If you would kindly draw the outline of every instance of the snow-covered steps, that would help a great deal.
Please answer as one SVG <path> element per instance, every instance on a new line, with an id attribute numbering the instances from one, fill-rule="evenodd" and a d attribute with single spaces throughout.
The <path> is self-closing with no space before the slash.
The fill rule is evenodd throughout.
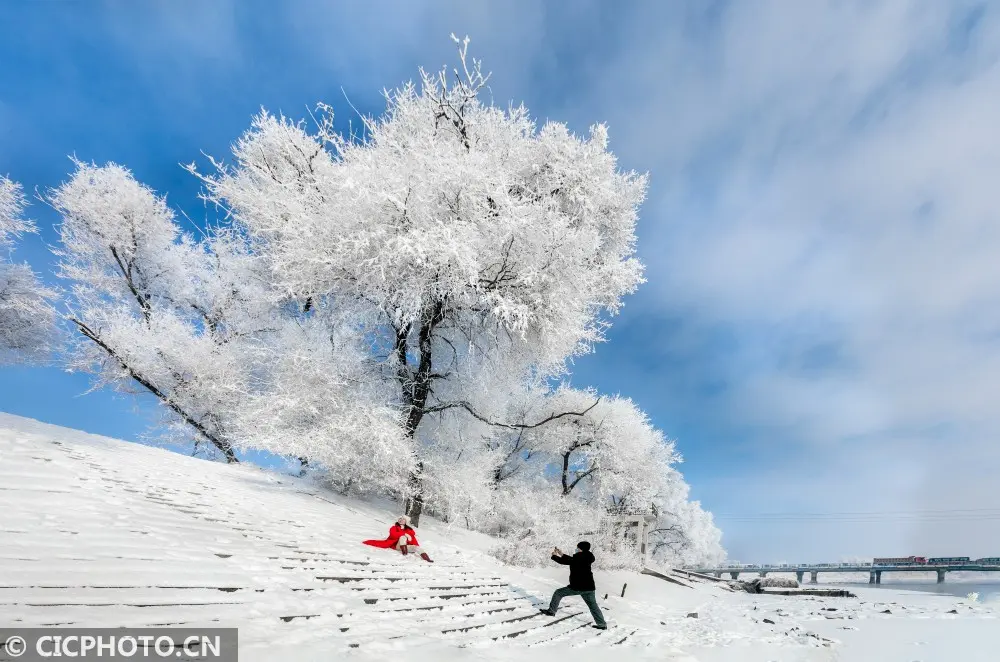
<path id="1" fill-rule="evenodd" d="M 277 644 L 332 652 L 354 649 L 380 650 L 404 642 L 406 646 L 543 646 L 562 641 L 589 646 L 616 643 L 608 633 L 591 629 L 588 612 L 564 608 L 555 619 L 537 612 L 549 598 L 514 586 L 495 562 L 421 536 L 436 562 L 362 546 L 359 541 L 384 534 L 392 515 L 369 508 L 367 513 L 323 496 L 309 483 L 248 467 L 215 464 L 155 449 L 73 432 L 0 414 L 0 621 L 30 626 L 239 626 L 241 646 L 250 652 Z"/>

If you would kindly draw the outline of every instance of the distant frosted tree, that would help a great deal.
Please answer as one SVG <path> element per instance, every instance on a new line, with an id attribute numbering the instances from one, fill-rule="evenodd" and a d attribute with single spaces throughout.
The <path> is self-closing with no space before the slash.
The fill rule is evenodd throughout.
<path id="1" fill-rule="evenodd" d="M 709 564 L 721 562 L 727 557 L 721 542 L 722 533 L 715 524 L 712 514 L 704 510 L 699 502 L 688 500 L 687 485 L 683 483 L 684 493 L 682 497 L 668 502 L 658 499 L 654 503 L 656 518 L 650 532 L 651 558 L 656 562 L 666 565 L 699 564 Z"/>
<path id="2" fill-rule="evenodd" d="M 607 397 L 597 401 L 595 392 L 561 388 L 552 397 L 554 408 L 576 410 L 595 403 L 584 416 L 565 418 L 539 430 L 541 444 L 553 455 L 559 475 L 562 494 L 566 495 L 577 489 L 587 490 L 599 501 L 608 505 L 620 506 L 630 500 L 640 505 L 648 503 L 652 497 L 655 483 L 646 472 L 635 471 L 637 467 L 668 469 L 676 459 L 673 444 L 665 439 L 662 433 L 651 425 L 647 417 L 629 398 Z"/>
<path id="3" fill-rule="evenodd" d="M 20 185 L 4 177 L 0 177 L 0 252 L 7 253 L 0 262 L 0 364 L 10 364 L 43 360 L 51 349 L 55 327 L 55 313 L 52 303 L 56 295 L 54 291 L 44 286 L 28 265 L 12 263 L 9 259 L 14 240 L 22 234 L 36 232 L 35 226 L 23 217 L 25 201 Z"/>
<path id="4" fill-rule="evenodd" d="M 604 315 L 618 311 L 622 298 L 641 282 L 642 266 L 634 256 L 636 216 L 646 188 L 646 177 L 618 170 L 603 124 L 592 127 L 588 138 L 577 137 L 557 121 L 537 128 L 524 107 L 498 108 L 479 99 L 486 80 L 477 61 L 466 63 L 466 42 L 460 48 L 462 67 L 455 75 L 422 73 L 420 85 L 409 84 L 387 95 L 387 110 L 381 117 L 365 119 L 363 139 L 345 137 L 332 131 L 332 117 L 322 107 L 318 132 L 310 135 L 303 125 L 263 112 L 235 146 L 233 167 L 216 164 L 216 172 L 203 176 L 209 199 L 224 208 L 267 256 L 277 287 L 297 300 L 326 299 L 355 311 L 356 324 L 371 334 L 383 373 L 395 382 L 397 404 L 403 409 L 402 428 L 418 455 L 429 415 L 458 408 L 473 416 L 484 399 L 505 399 L 490 386 L 532 373 L 561 374 L 568 357 L 585 352 L 604 338 Z M 409 515 L 418 520 L 424 499 L 420 462 L 410 478 Z"/>
<path id="5" fill-rule="evenodd" d="M 628 532 L 613 525 L 621 510 L 645 512 L 654 516 L 650 538 L 651 559 L 665 565 L 694 560 L 710 560 L 723 555 L 718 528 L 697 503 L 689 502 L 689 488 L 676 466 L 681 460 L 674 447 L 631 400 L 616 396 L 599 397 L 594 391 L 561 387 L 551 391 L 538 385 L 511 399 L 503 425 L 486 426 L 475 420 L 454 421 L 432 447 L 425 473 L 433 511 L 504 540 L 494 552 L 506 562 L 531 565 L 548 558 L 544 551 L 571 538 L 586 536 L 598 546 L 604 567 L 637 567 L 641 560 L 637 550 L 615 535 Z M 542 426 L 518 427 L 511 421 L 535 421 L 550 419 Z M 482 447 L 470 446 L 467 439 L 483 439 Z M 555 413 L 568 411 L 573 415 L 553 417 Z"/>

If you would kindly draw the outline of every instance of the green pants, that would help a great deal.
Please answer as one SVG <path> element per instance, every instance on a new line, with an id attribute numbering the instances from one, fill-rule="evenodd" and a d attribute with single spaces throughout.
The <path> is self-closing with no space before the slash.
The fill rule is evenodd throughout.
<path id="1" fill-rule="evenodd" d="M 580 596 L 587 605 L 594 620 L 596 625 L 601 626 L 606 626 L 605 620 L 597 602 L 596 593 L 594 590 L 588 591 L 580 591 L 567 586 L 558 589 L 554 592 L 550 603 L 549 610 L 553 614 L 557 612 L 560 602 L 564 597 L 573 596 Z"/>

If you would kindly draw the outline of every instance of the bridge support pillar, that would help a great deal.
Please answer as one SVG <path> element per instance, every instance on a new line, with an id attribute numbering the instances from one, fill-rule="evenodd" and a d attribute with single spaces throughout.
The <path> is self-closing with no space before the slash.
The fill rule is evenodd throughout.
<path id="1" fill-rule="evenodd" d="M 880 585 L 881 581 L 881 577 L 882 571 L 876 571 L 875 574 L 875 584 Z"/>
<path id="2" fill-rule="evenodd" d="M 810 574 L 810 583 L 813 584 L 817 584 L 818 582 L 818 571 L 811 571 Z"/>
<path id="3" fill-rule="evenodd" d="M 759 574 L 760 577 L 763 578 L 767 576 L 767 571 L 760 571 Z"/>
<path id="4" fill-rule="evenodd" d="M 737 581 L 740 573 L 738 572 L 730 572 L 731 579 L 735 581 L 736 579 Z"/>
<path id="5" fill-rule="evenodd" d="M 937 583 L 941 584 L 945 582 L 945 577 L 946 571 L 944 570 L 939 570 L 941 569 L 937 570 Z"/>
<path id="6" fill-rule="evenodd" d="M 720 578 L 722 577 L 722 573 L 720 572 L 715 572 L 714 574 L 716 578 Z"/>
<path id="7" fill-rule="evenodd" d="M 873 571 L 870 572 L 869 580 L 869 584 L 875 584 L 876 582 L 876 573 Z"/>
<path id="8" fill-rule="evenodd" d="M 796 571 L 796 577 L 797 581 L 801 584 L 803 580 L 804 575 L 804 571 Z"/>

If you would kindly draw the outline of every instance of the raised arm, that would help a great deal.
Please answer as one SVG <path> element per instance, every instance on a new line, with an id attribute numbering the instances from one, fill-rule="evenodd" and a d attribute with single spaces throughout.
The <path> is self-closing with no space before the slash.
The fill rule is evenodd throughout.
<path id="1" fill-rule="evenodd" d="M 553 554 L 551 557 L 552 560 L 558 563 L 565 565 L 570 565 L 572 562 L 572 557 L 562 554 L 557 555 Z"/>

